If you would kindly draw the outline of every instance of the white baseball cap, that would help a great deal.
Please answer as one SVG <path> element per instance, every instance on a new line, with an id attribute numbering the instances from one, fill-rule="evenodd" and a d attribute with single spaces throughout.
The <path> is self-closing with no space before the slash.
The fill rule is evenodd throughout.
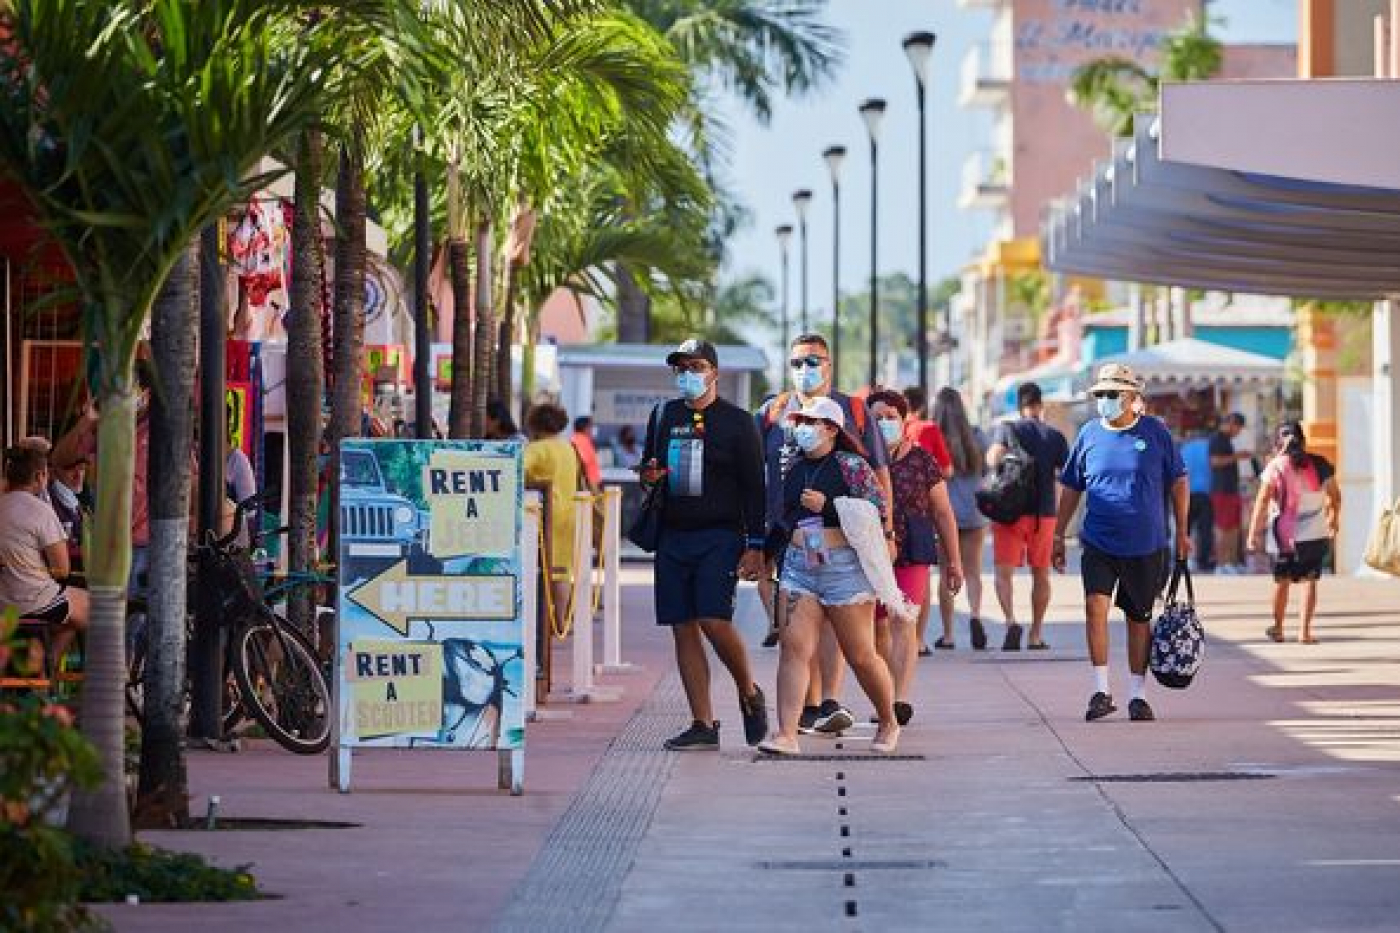
<path id="1" fill-rule="evenodd" d="M 799 410 L 791 413 L 787 416 L 787 420 L 791 421 L 797 418 L 820 419 L 834 423 L 838 428 L 844 429 L 845 419 L 842 407 L 835 401 L 828 397 L 816 397 L 811 399 Z"/>

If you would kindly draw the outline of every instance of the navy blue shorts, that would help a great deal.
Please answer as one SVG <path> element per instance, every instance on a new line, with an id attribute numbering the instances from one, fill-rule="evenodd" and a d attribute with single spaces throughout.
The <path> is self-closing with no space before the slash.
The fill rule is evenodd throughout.
<path id="1" fill-rule="evenodd" d="M 735 607 L 738 565 L 744 549 L 744 537 L 738 530 L 729 529 L 676 530 L 668 528 L 663 533 L 655 558 L 654 585 L 656 618 L 659 625 L 674 625 L 702 619 L 732 620 Z"/>

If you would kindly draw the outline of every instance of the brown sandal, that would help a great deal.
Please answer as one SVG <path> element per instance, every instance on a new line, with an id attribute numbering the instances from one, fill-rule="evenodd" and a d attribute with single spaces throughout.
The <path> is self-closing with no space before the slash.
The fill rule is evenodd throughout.
<path id="1" fill-rule="evenodd" d="M 1281 629 L 1274 627 L 1266 628 L 1266 636 L 1272 641 L 1276 643 L 1283 643 L 1285 639 Z"/>

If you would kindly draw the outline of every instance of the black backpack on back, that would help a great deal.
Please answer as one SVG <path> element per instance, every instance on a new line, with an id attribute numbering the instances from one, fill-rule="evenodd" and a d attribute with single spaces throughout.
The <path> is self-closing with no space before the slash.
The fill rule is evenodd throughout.
<path id="1" fill-rule="evenodd" d="M 976 494 L 977 508 L 991 521 L 1001 524 L 1012 524 L 1025 515 L 1036 513 L 1038 502 L 1038 472 L 1036 463 L 1022 442 L 1014 424 L 1008 424 L 1009 442 L 1005 454 L 993 472 L 989 474 L 983 486 Z"/>

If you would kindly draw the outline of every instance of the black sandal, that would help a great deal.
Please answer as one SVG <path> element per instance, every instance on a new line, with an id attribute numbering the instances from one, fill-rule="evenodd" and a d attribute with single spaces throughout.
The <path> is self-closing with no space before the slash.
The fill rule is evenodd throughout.
<path id="1" fill-rule="evenodd" d="M 934 649 L 945 650 L 953 650 L 955 646 L 954 642 L 946 640 L 948 639 L 941 637 L 934 643 Z"/>

